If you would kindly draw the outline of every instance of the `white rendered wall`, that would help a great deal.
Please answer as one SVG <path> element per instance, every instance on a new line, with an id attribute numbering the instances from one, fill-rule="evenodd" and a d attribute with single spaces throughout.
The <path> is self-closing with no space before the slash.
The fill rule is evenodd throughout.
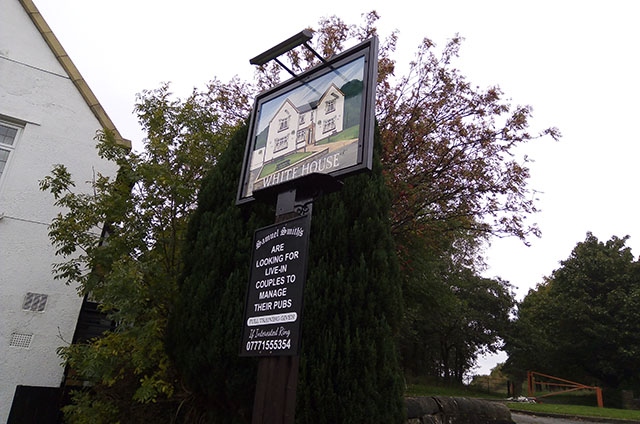
<path id="1" fill-rule="evenodd" d="M 0 121 L 8 118 L 23 125 L 0 181 L 0 290 L 0 423 L 6 422 L 17 385 L 59 387 L 63 376 L 61 360 L 56 353 L 57 348 L 71 341 L 81 303 L 75 288 L 53 279 L 51 264 L 62 259 L 55 256 L 48 235 L 48 225 L 58 212 L 53 206 L 53 197 L 39 190 L 38 182 L 49 173 L 55 164 L 64 163 L 72 174 L 78 191 L 90 192 L 91 186 L 85 182 L 93 180 L 93 174 L 115 175 L 115 166 L 98 159 L 94 138 L 100 124 L 60 65 L 18 0 L 0 0 Z M 27 292 L 46 294 L 49 298 L 44 312 L 22 311 L 22 305 Z M 29 348 L 10 347 L 11 334 L 15 333 L 34 334 Z"/>

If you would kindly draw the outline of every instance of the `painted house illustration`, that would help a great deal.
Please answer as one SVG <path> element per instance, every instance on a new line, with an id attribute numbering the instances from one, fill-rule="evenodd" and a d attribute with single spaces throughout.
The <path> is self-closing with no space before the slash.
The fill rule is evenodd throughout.
<path id="1" fill-rule="evenodd" d="M 266 140 L 266 145 L 254 150 L 251 160 L 251 171 L 257 170 L 265 164 L 279 159 L 294 152 L 309 151 L 321 141 L 343 130 L 344 116 L 345 95 L 335 84 L 331 84 L 317 100 L 301 105 L 295 105 L 288 97 L 283 103 L 269 122 Z"/>

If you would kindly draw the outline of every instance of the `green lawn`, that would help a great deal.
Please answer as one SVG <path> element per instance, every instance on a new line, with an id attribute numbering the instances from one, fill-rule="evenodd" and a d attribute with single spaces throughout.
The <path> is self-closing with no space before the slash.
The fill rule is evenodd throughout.
<path id="1" fill-rule="evenodd" d="M 538 413 L 550 413 L 571 416 L 594 417 L 631 420 L 636 422 L 640 421 L 640 411 L 636 410 L 629 410 L 609 408 L 599 408 L 595 406 L 563 405 L 562 404 L 528 403 L 507 403 L 507 406 L 513 411 L 526 411 Z"/>
<path id="2" fill-rule="evenodd" d="M 328 144 L 334 142 L 346 140 L 353 139 L 357 138 L 359 134 L 359 124 L 346 129 L 333 136 L 331 136 L 317 143 L 319 145 Z"/>
<path id="3" fill-rule="evenodd" d="M 507 407 L 513 411 L 526 411 L 536 413 L 546 413 L 564 415 L 571 417 L 591 417 L 628 420 L 631 422 L 640 422 L 640 411 L 636 410 L 629 410 L 610 408 L 598 408 L 597 406 L 589 406 L 565 404 L 547 403 L 530 403 L 506 402 Z M 472 388 L 467 386 L 449 386 L 431 383 L 418 382 L 408 384 L 405 392 L 405 396 L 444 396 L 477 398 L 498 400 L 499 399 L 506 399 L 505 395 L 490 393 Z M 595 404 L 595 395 L 593 402 Z"/>

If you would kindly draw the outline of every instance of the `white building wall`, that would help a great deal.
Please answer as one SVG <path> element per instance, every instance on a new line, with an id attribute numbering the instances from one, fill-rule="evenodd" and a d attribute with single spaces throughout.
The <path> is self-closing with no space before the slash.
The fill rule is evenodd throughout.
<path id="1" fill-rule="evenodd" d="M 75 288 L 53 279 L 51 265 L 62 258 L 56 257 L 48 236 L 48 225 L 58 212 L 53 206 L 53 196 L 39 190 L 39 181 L 49 173 L 55 164 L 64 163 L 72 174 L 78 191 L 90 192 L 91 186 L 85 182 L 93 180 L 94 172 L 115 176 L 116 167 L 98 159 L 94 138 L 100 124 L 52 52 L 18 0 L 0 0 L 0 121 L 10 121 L 22 127 L 0 180 L 0 379 L 0 424 L 7 421 L 16 385 L 59 387 L 63 376 L 63 366 L 55 350 L 71 341 L 81 303 Z M 22 311 L 22 305 L 27 292 L 49 295 L 44 312 Z M 9 346 L 13 333 L 33 334 L 29 348 Z"/>

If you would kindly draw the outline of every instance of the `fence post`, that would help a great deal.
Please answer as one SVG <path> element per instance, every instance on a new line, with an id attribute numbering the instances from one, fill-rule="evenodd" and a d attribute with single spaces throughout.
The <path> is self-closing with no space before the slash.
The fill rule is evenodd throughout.
<path id="1" fill-rule="evenodd" d="M 598 407 L 603 408 L 603 399 L 602 392 L 601 388 L 597 387 L 596 386 L 596 391 L 597 401 Z"/>

